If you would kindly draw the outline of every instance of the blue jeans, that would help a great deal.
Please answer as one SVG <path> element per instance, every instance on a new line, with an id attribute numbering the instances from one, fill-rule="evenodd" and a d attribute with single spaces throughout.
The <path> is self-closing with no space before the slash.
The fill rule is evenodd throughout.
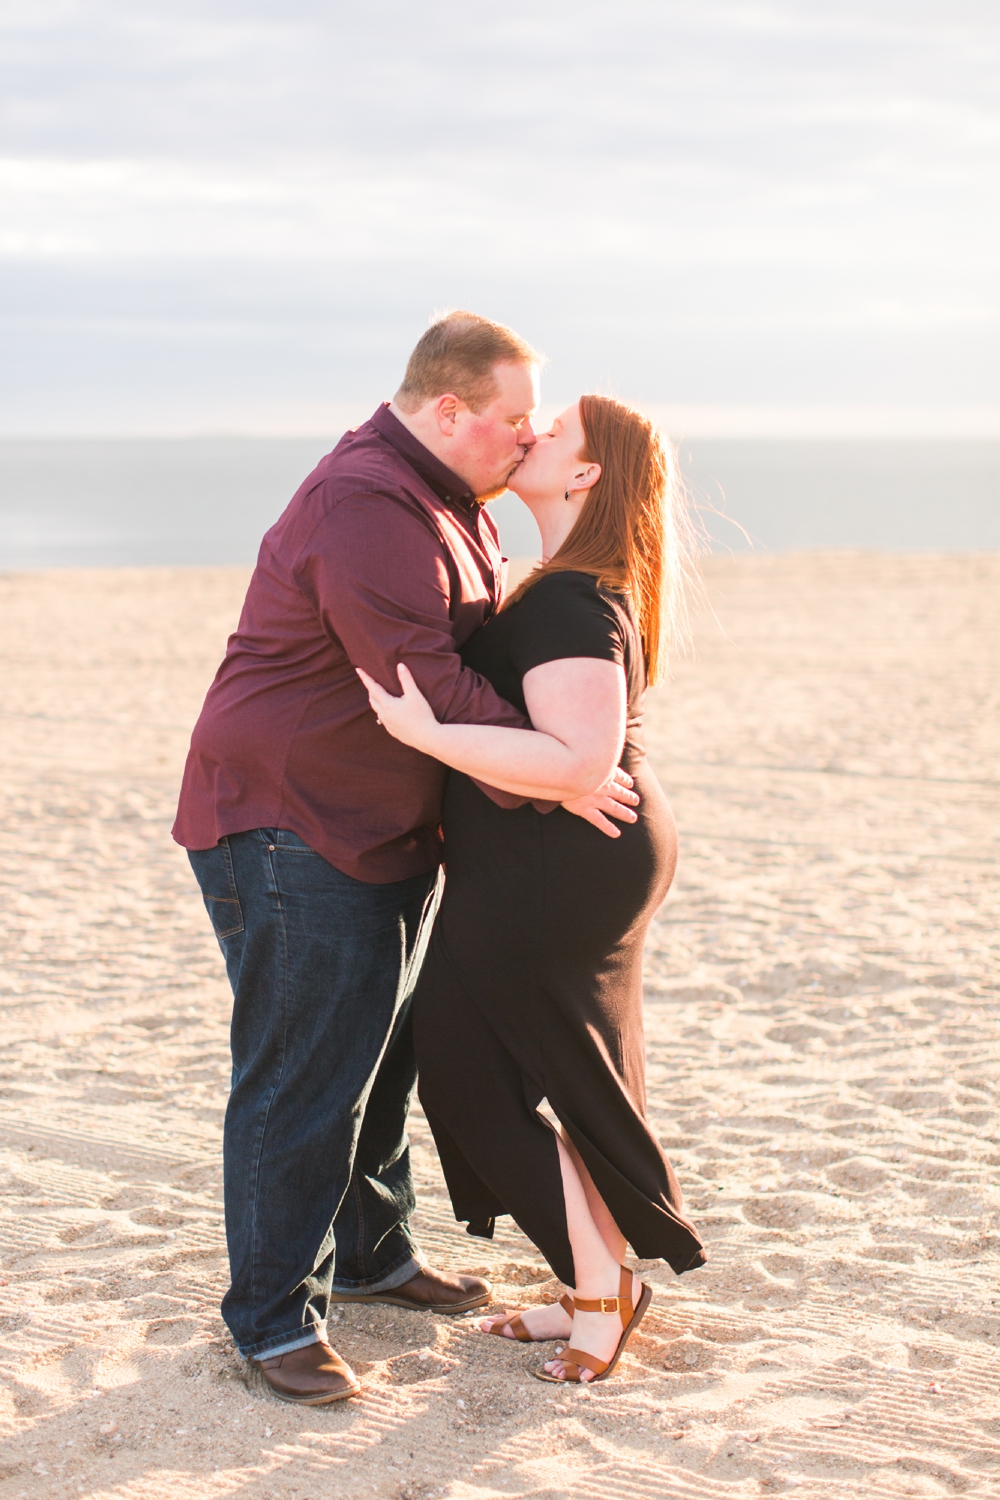
<path id="1" fill-rule="evenodd" d="M 405 1121 L 416 1077 L 409 1003 L 436 910 L 436 873 L 380 885 L 360 882 L 338 871 L 291 831 L 258 828 L 224 838 L 214 849 L 188 852 L 222 950 L 234 996 L 232 1027 L 232 1087 L 224 1125 L 224 1194 L 231 1283 L 221 1309 L 241 1353 L 252 1358 L 286 1352 L 324 1338 L 330 1295 L 382 1291 L 401 1285 L 419 1272 L 422 1262 L 406 1225 L 415 1205 Z"/>

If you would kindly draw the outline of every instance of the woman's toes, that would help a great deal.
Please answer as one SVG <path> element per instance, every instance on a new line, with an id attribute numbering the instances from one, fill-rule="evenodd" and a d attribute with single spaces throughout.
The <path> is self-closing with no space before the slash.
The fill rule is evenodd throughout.
<path id="1" fill-rule="evenodd" d="M 480 1331 L 488 1334 L 496 1325 L 504 1322 L 507 1318 L 507 1314 L 497 1314 L 480 1320 L 479 1325 Z M 508 1327 L 503 1330 L 503 1335 L 507 1337 L 513 1337 Z"/>

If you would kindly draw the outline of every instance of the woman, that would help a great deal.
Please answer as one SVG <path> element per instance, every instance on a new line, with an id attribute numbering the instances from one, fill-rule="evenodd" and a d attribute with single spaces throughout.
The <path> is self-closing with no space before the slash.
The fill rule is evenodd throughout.
<path id="1" fill-rule="evenodd" d="M 559 1382 L 607 1378 L 648 1305 L 652 1291 L 622 1266 L 627 1242 L 641 1258 L 665 1258 L 678 1273 L 705 1263 L 700 1239 L 682 1213 L 679 1185 L 645 1117 L 641 971 L 645 930 L 668 890 L 676 860 L 676 828 L 663 793 L 645 760 L 641 734 L 643 692 L 682 613 L 685 523 L 669 453 L 650 421 L 617 401 L 586 395 L 539 438 L 509 482 L 540 525 L 544 559 L 500 612 L 467 642 L 462 659 L 530 717 L 534 730 L 437 723 L 404 663 L 397 667 L 403 696 L 392 696 L 362 672 L 374 710 L 391 735 L 453 767 L 444 806 L 446 887 L 413 1005 L 422 1102 L 434 1134 L 457 1217 L 490 1238 L 496 1214 L 510 1213 L 573 1293 L 556 1304 L 485 1321 L 483 1331 L 536 1340 L 571 1337 L 571 1346 L 535 1372 Z M 601 784 L 619 763 L 633 778 L 640 809 L 619 831 L 605 820 L 602 832 L 562 808 L 501 810 L 478 789 L 473 778 L 533 799 L 568 801 Z M 538 1109 L 544 1099 L 556 1120 L 552 1127 Z"/>

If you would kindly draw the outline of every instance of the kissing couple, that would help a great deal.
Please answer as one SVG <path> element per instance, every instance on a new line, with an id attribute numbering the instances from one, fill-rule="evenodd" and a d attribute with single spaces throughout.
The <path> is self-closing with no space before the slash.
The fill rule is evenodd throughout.
<path id="1" fill-rule="evenodd" d="M 536 435 L 539 355 L 512 330 L 465 311 L 435 321 L 416 345 L 397 395 L 326 455 L 264 538 L 240 618 L 193 733 L 173 836 L 188 850 L 233 986 L 232 1085 L 224 1126 L 225 1219 L 232 1280 L 221 1310 L 237 1345 L 280 1399 L 315 1406 L 360 1394 L 360 1380 L 326 1338 L 330 1303 L 384 1303 L 434 1314 L 460 1314 L 491 1302 L 489 1282 L 427 1265 L 408 1227 L 415 1205 L 405 1123 L 416 1079 L 458 1220 L 488 1239 L 498 1215 L 511 1215 L 568 1290 L 556 1303 L 482 1319 L 484 1333 L 566 1346 L 534 1369 L 547 1382 L 607 1379 L 653 1295 L 625 1264 L 626 1248 L 685 1272 L 706 1260 L 672 1169 L 646 1119 L 641 973 L 645 933 L 670 884 L 676 860 L 676 824 L 642 748 L 643 698 L 683 617 L 686 518 L 670 448 L 647 417 L 615 400 L 586 394 Z M 542 562 L 511 594 L 488 500 L 509 487 L 538 523 Z"/>

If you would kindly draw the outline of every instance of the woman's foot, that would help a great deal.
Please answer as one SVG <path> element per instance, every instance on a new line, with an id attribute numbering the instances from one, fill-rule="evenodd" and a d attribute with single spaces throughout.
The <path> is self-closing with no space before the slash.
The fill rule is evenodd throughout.
<path id="1" fill-rule="evenodd" d="M 609 1363 L 615 1354 L 629 1320 L 627 1315 L 624 1321 L 619 1313 L 584 1312 L 577 1310 L 573 1318 L 570 1345 L 575 1351 L 591 1353 L 604 1364 Z M 566 1368 L 562 1361 L 557 1358 L 544 1363 L 544 1370 L 556 1380 L 566 1380 Z M 638 1307 L 643 1291 L 641 1280 L 633 1274 L 631 1280 L 631 1299 L 634 1308 Z M 594 1378 L 594 1371 L 581 1364 L 579 1377 L 581 1382 L 588 1382 Z"/>
<path id="2" fill-rule="evenodd" d="M 479 1321 L 480 1331 L 516 1340 L 516 1332 L 509 1326 L 517 1318 L 532 1341 L 564 1340 L 569 1338 L 572 1326 L 572 1318 L 559 1301 L 523 1310 L 518 1313 L 507 1312 L 490 1316 Z"/>

